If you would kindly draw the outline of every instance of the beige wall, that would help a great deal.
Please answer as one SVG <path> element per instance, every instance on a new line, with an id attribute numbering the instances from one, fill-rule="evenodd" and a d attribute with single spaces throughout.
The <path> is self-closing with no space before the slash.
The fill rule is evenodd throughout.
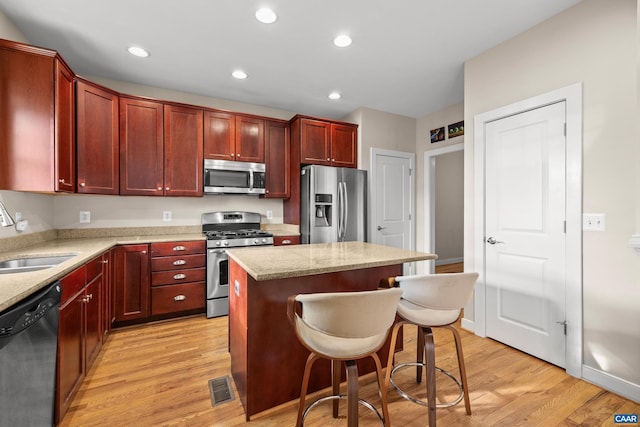
<path id="1" fill-rule="evenodd" d="M 638 113 L 637 26 L 636 0 L 586 0 L 520 35 L 468 61 L 465 66 L 465 123 L 472 124 L 475 115 L 578 82 L 583 82 L 583 212 L 607 214 L 606 232 L 583 232 L 583 313 L 584 365 L 599 371 L 626 380 L 640 387 L 640 370 L 637 363 L 640 350 L 640 309 L 640 259 L 629 250 L 628 240 L 637 229 L 637 192 L 627 188 L 637 182 Z M 473 127 L 466 125 L 465 146 L 465 260 L 473 260 Z"/>

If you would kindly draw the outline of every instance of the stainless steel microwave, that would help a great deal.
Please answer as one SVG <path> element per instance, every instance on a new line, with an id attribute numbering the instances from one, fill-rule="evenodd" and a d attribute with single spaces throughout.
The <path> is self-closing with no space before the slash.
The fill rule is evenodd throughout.
<path id="1" fill-rule="evenodd" d="M 265 194 L 266 168 L 265 163 L 253 163 L 222 160 L 204 159 L 204 194 L 241 194 L 256 195 Z"/>

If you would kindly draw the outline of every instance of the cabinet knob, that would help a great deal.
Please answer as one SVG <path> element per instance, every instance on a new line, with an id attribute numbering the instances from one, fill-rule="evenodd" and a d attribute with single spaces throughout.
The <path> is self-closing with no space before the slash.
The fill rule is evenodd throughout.
<path id="1" fill-rule="evenodd" d="M 335 162 L 335 159 L 332 158 L 331 161 L 334 162 Z"/>
<path id="2" fill-rule="evenodd" d="M 231 157 L 235 157 L 235 154 L 233 153 L 231 153 Z"/>
<path id="3" fill-rule="evenodd" d="M 236 156 L 236 157 L 240 157 L 240 156 L 239 152 Z"/>
<path id="4" fill-rule="evenodd" d="M 330 161 L 330 158 L 325 159 L 328 161 Z"/>
<path id="5" fill-rule="evenodd" d="M 173 251 L 182 251 L 186 250 L 186 247 L 181 245 L 173 247 Z"/>
<path id="6" fill-rule="evenodd" d="M 63 179 L 59 179 L 59 183 L 65 183 L 65 179 L 61 178 Z"/>
<path id="7" fill-rule="evenodd" d="M 162 191 L 162 187 L 157 187 L 158 192 L 159 191 Z"/>
<path id="8" fill-rule="evenodd" d="M 165 190 L 168 191 L 170 190 L 170 187 L 165 187 Z"/>
<path id="9" fill-rule="evenodd" d="M 180 273 L 179 274 L 175 274 L 173 277 L 174 281 L 175 280 L 185 279 L 186 278 L 186 274 Z"/>
<path id="10" fill-rule="evenodd" d="M 291 244 L 291 240 L 287 239 L 286 239 L 282 241 L 282 244 L 285 245 Z"/>
<path id="11" fill-rule="evenodd" d="M 140 254 L 144 254 L 143 255 L 148 253 L 146 252 L 148 251 L 144 250 L 140 252 L 142 253 Z"/>
<path id="12" fill-rule="evenodd" d="M 186 299 L 186 296 L 184 295 L 176 295 L 174 298 L 175 301 L 182 301 Z"/>
<path id="13" fill-rule="evenodd" d="M 79 187 L 85 187 L 86 184 L 83 182 L 82 181 L 79 185 L 81 186 Z"/>
<path id="14" fill-rule="evenodd" d="M 186 264 L 186 261 L 184 260 L 177 260 L 173 262 L 173 265 L 178 266 L 178 265 L 182 265 Z"/>

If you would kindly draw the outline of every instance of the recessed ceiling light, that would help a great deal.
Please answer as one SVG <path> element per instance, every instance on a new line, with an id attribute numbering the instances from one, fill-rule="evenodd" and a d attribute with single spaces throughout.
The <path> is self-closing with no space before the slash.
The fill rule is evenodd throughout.
<path id="1" fill-rule="evenodd" d="M 245 79 L 248 77 L 247 73 L 241 70 L 236 70 L 232 72 L 232 76 L 237 79 Z"/>
<path id="2" fill-rule="evenodd" d="M 135 46 L 132 46 L 128 48 L 128 52 L 133 55 L 138 57 L 145 58 L 149 56 L 150 55 L 148 51 L 143 48 Z"/>
<path id="3" fill-rule="evenodd" d="M 256 18 L 261 22 L 266 24 L 270 24 L 276 21 L 277 17 L 276 13 L 272 10 L 268 8 L 262 8 L 255 12 L 255 14 Z"/>
<path id="4" fill-rule="evenodd" d="M 329 94 L 328 97 L 333 100 L 336 100 L 341 98 L 341 96 L 339 92 L 334 91 Z"/>
<path id="5" fill-rule="evenodd" d="M 333 42 L 338 47 L 347 47 L 352 44 L 352 39 L 347 35 L 345 34 L 341 34 L 336 37 Z"/>

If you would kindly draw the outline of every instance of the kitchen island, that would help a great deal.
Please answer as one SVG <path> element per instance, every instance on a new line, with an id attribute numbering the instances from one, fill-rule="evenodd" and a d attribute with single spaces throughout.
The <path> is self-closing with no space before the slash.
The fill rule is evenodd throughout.
<path id="1" fill-rule="evenodd" d="M 434 259 L 437 255 L 360 242 L 343 242 L 277 247 L 244 248 L 228 250 L 229 262 L 229 343 L 232 375 L 248 421 L 252 415 L 299 397 L 305 363 L 309 353 L 299 342 L 286 316 L 286 302 L 290 295 L 301 293 L 372 290 L 377 288 L 381 279 L 402 274 L 402 263 Z M 309 393 L 330 386 L 330 363 L 321 359 L 314 366 L 309 385 Z M 374 368 L 370 358 L 358 362 L 359 373 L 371 372 Z M 387 346 L 380 350 L 381 360 L 386 360 Z"/>

